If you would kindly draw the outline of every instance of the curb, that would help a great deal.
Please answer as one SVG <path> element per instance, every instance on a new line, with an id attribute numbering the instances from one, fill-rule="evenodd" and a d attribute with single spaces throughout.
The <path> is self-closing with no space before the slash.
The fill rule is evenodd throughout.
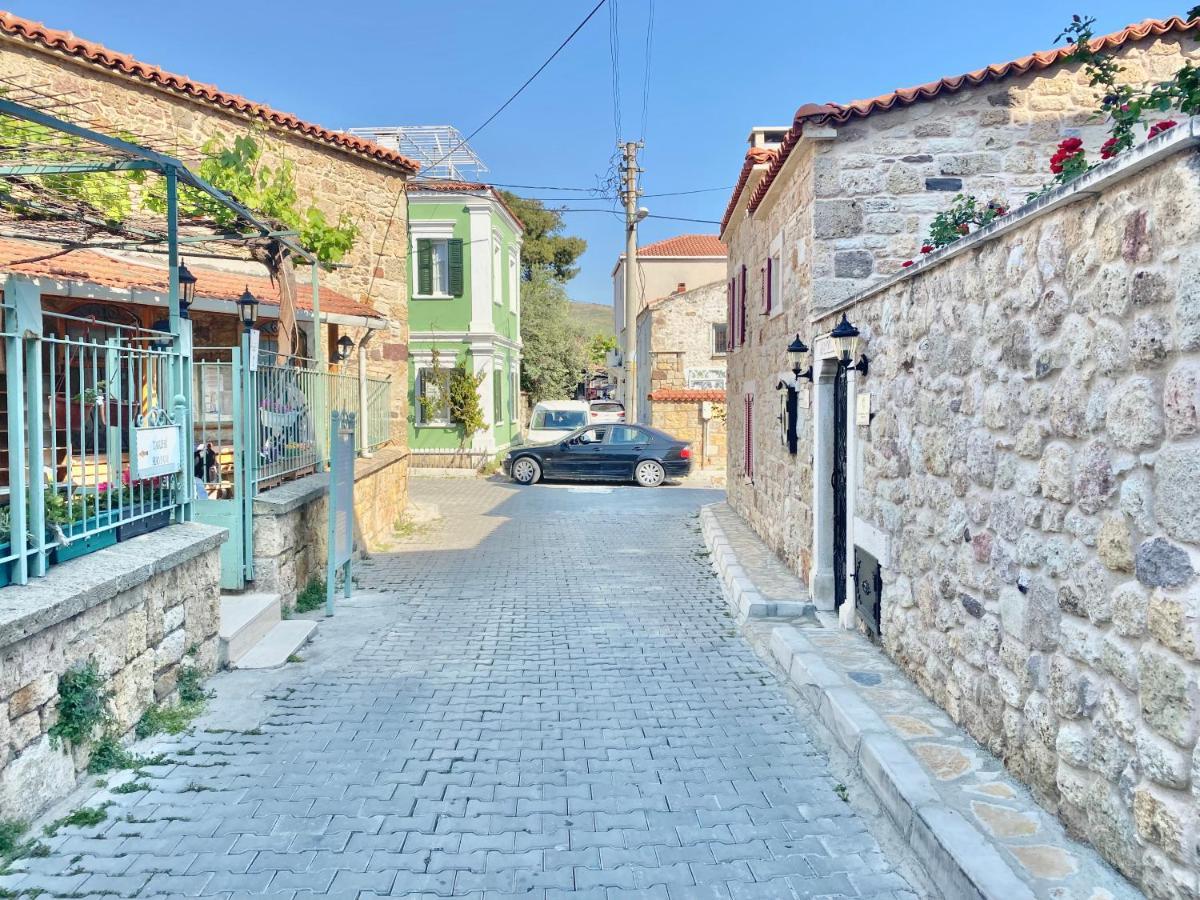
<path id="1" fill-rule="evenodd" d="M 915 854 L 932 882 L 940 887 L 945 897 L 985 900 L 1034 900 L 1035 894 L 998 852 L 991 841 L 960 813 L 943 802 L 921 763 L 862 699 L 848 681 L 825 662 L 821 654 L 798 628 L 786 624 L 772 630 L 768 650 L 808 705 L 838 743 Z M 757 611 L 769 607 L 807 607 L 803 603 L 771 604 L 763 600 L 734 555 L 732 547 L 709 505 L 701 509 L 702 529 L 730 607 L 740 612 L 739 622 L 749 616 L 790 615 L 798 613 Z"/>
<path id="2" fill-rule="evenodd" d="M 781 616 L 810 616 L 813 609 L 810 603 L 802 601 L 769 601 L 761 595 L 738 560 L 734 551 L 712 509 L 715 503 L 700 508 L 700 522 L 706 545 L 711 553 L 711 561 L 720 578 L 729 609 L 739 623 L 749 618 L 761 618 Z"/>

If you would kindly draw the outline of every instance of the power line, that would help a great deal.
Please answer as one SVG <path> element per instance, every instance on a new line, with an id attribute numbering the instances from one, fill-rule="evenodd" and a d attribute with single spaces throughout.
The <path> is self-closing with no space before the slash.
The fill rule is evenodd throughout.
<path id="1" fill-rule="evenodd" d="M 720 192 L 732 190 L 733 186 L 725 186 L 701 189 L 643 194 L 643 197 L 647 198 L 677 196 L 690 195 L 711 192 Z"/>
<path id="2" fill-rule="evenodd" d="M 434 168 L 475 137 L 504 111 L 547 67 L 584 27 L 607 0 L 599 0 L 584 18 L 551 54 L 517 90 L 505 100 L 503 104 L 457 145 L 429 168 Z M 368 285 L 367 296 L 369 298 L 382 255 L 401 200 L 407 193 L 403 190 L 399 190 L 388 220 Z"/>
<path id="3" fill-rule="evenodd" d="M 654 0 L 648 0 L 648 14 L 645 45 L 645 53 L 640 140 L 644 140 L 647 127 L 651 64 L 653 40 L 654 16 Z"/>
<path id="4" fill-rule="evenodd" d="M 616 139 L 619 143 L 621 136 L 621 104 L 620 63 L 619 0 L 612 0 L 609 4 L 609 49 L 611 65 L 613 119 Z"/>

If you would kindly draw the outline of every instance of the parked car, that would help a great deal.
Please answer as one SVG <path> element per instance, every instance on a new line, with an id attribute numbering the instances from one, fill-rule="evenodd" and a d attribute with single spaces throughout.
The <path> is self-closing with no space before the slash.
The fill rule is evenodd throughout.
<path id="1" fill-rule="evenodd" d="M 567 400 L 563 401 L 542 401 L 536 404 L 532 413 L 529 428 L 525 439 L 525 443 L 536 444 L 557 441 L 569 436 L 575 431 L 589 423 L 589 405 L 586 401 Z"/>
<path id="2" fill-rule="evenodd" d="M 577 430 L 562 440 L 539 445 L 518 447 L 510 451 L 503 461 L 504 472 L 519 484 L 534 484 L 542 478 L 585 480 L 632 480 L 644 487 L 658 486 L 668 478 L 679 478 L 687 475 L 691 467 L 691 450 L 688 444 L 656 429 L 645 426 L 613 423 L 588 426 Z"/>
<path id="3" fill-rule="evenodd" d="M 608 400 L 591 400 L 589 410 L 590 424 L 615 423 L 624 423 L 626 416 L 624 406 L 619 402 Z"/>

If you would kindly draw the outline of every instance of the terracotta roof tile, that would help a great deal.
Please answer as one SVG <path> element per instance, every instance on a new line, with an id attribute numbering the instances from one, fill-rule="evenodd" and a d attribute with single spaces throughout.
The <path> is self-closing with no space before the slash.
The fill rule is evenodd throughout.
<path id="1" fill-rule="evenodd" d="M 752 147 L 747 151 L 742 168 L 721 222 L 720 231 L 723 234 L 731 218 L 733 211 L 754 167 L 760 165 L 768 165 L 773 162 L 778 153 L 775 149 Z"/>
<path id="2" fill-rule="evenodd" d="M 448 180 L 425 180 L 409 182 L 409 194 L 417 192 L 451 193 L 466 192 L 478 192 L 489 193 L 508 213 L 518 223 L 523 233 L 525 225 L 520 218 L 505 201 L 501 193 L 492 186 L 484 183 Z"/>
<path id="3" fill-rule="evenodd" d="M 1072 47 L 1064 46 L 1052 50 L 1036 52 L 1008 62 L 990 65 L 961 75 L 947 77 L 919 86 L 900 89 L 874 97 L 843 104 L 805 104 L 797 110 L 793 122 L 766 174 L 756 187 L 747 204 L 751 212 L 762 202 L 801 135 L 805 124 L 810 122 L 815 125 L 842 124 L 852 119 L 911 105 L 987 83 L 1046 69 L 1065 60 L 1073 51 Z M 1200 19 L 1188 20 L 1178 17 L 1165 19 L 1149 19 L 1093 40 L 1092 45 L 1096 50 L 1120 48 L 1128 43 L 1173 33 L 1183 33 L 1200 29 Z M 739 181 L 728 205 L 722 227 L 723 231 L 744 187 L 745 181 Z"/>
<path id="4" fill-rule="evenodd" d="M 726 402 L 726 391 L 717 389 L 693 389 L 671 388 L 661 388 L 649 393 L 649 399 L 661 402 L 694 402 L 699 401 Z"/>
<path id="5" fill-rule="evenodd" d="M 687 234 L 662 240 L 638 249 L 638 256 L 687 257 L 728 257 L 728 248 L 717 235 L 703 234 Z"/>
<path id="6" fill-rule="evenodd" d="M 168 290 L 166 268 L 133 263 L 91 250 L 75 250 L 63 255 L 31 262 L 22 261 L 58 251 L 57 246 L 5 239 L 0 239 L 0 272 L 96 284 L 120 290 L 142 289 L 165 294 Z M 246 287 L 265 305 L 279 306 L 279 290 L 268 278 L 247 276 L 201 266 L 197 261 L 188 259 L 188 268 L 197 276 L 196 297 L 235 301 Z M 379 313 L 370 305 L 358 302 L 323 285 L 320 294 L 322 313 L 370 317 L 378 317 Z M 312 300 L 306 272 L 298 277 L 297 307 L 311 312 Z"/>
<path id="7" fill-rule="evenodd" d="M 49 28 L 43 24 L 0 11 L 0 35 L 59 54 L 73 57 L 111 71 L 146 82 L 170 92 L 207 102 L 270 124 L 287 131 L 293 131 L 394 167 L 408 174 L 415 174 L 420 167 L 417 163 L 399 153 L 362 138 L 326 128 L 302 120 L 295 116 L 220 90 L 216 87 L 169 72 L 93 42 L 85 41 L 68 32 Z"/>

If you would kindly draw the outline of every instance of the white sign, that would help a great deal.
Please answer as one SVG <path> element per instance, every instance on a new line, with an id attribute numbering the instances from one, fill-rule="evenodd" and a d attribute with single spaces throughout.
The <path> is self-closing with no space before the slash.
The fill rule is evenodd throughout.
<path id="1" fill-rule="evenodd" d="M 260 329 L 251 329 L 249 333 L 249 371 L 258 371 L 259 365 L 259 353 L 261 334 Z"/>
<path id="2" fill-rule="evenodd" d="M 726 371 L 722 366 L 712 368 L 688 368 L 685 372 L 686 388 L 691 389 L 707 389 L 726 390 Z"/>
<path id="3" fill-rule="evenodd" d="M 857 397 L 856 424 L 860 426 L 869 426 L 871 421 L 871 394 L 867 393 L 861 393 Z"/>
<path id="4" fill-rule="evenodd" d="M 135 454 L 133 464 L 133 478 L 142 479 L 178 473 L 181 469 L 180 444 L 180 429 L 177 425 L 134 428 L 135 444 Z"/>

